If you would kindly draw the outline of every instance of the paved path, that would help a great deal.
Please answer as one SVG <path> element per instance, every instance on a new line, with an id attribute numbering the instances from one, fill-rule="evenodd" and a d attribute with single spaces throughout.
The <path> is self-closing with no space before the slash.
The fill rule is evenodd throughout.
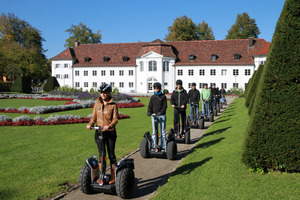
<path id="1" fill-rule="evenodd" d="M 145 159 L 141 157 L 139 151 L 129 157 L 134 158 L 135 168 L 134 170 L 137 183 L 137 186 L 131 199 L 139 200 L 143 200 L 148 199 L 157 188 L 164 183 L 169 176 L 176 168 L 180 162 L 182 158 L 186 156 L 192 148 L 201 138 L 204 133 L 207 129 L 212 123 L 205 121 L 205 129 L 191 129 L 191 144 L 177 143 L 178 152 L 176 160 L 169 160 L 166 158 L 151 158 Z M 76 189 L 63 197 L 63 200 L 100 200 L 118 200 L 122 199 L 115 195 L 105 194 L 101 193 L 89 195 L 82 193 L 80 189 Z M 229 105 L 233 100 L 233 98 L 226 98 Z M 225 110 L 221 108 L 221 113 L 218 113 L 219 116 L 215 116 L 215 121 L 220 115 Z M 226 109 L 227 106 L 223 107 Z"/>

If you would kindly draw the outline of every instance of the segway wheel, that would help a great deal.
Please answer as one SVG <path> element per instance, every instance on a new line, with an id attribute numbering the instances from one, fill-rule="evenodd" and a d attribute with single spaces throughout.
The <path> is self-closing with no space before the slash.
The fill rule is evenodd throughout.
<path id="1" fill-rule="evenodd" d="M 217 110 L 220 114 L 220 105 L 218 105 Z"/>
<path id="2" fill-rule="evenodd" d="M 166 151 L 167 155 L 167 158 L 170 160 L 174 160 L 177 154 L 177 145 L 175 141 L 169 141 L 167 144 L 167 153 Z"/>
<path id="3" fill-rule="evenodd" d="M 209 115 L 209 121 L 212 122 L 214 121 L 214 115 L 215 114 L 211 113 Z"/>
<path id="4" fill-rule="evenodd" d="M 148 140 L 145 138 L 144 138 L 141 143 L 140 148 L 140 155 L 144 158 L 148 158 L 150 156 L 149 147 Z"/>
<path id="5" fill-rule="evenodd" d="M 199 127 L 200 129 L 204 129 L 204 118 L 200 118 L 199 121 Z"/>
<path id="6" fill-rule="evenodd" d="M 189 114 L 186 119 L 186 126 L 190 128 L 191 126 L 191 120 Z"/>
<path id="7" fill-rule="evenodd" d="M 118 196 L 124 199 L 130 198 L 132 195 L 134 190 L 135 184 L 135 175 L 133 169 L 128 167 L 126 167 L 122 169 L 117 173 L 116 186 L 116 191 Z"/>
<path id="8" fill-rule="evenodd" d="M 214 109 L 213 112 L 214 116 L 217 116 L 217 109 Z"/>
<path id="9" fill-rule="evenodd" d="M 82 192 L 86 194 L 90 194 L 93 193 L 93 190 L 91 186 L 91 174 L 90 170 L 91 170 L 89 166 L 85 163 L 85 164 L 81 170 L 79 177 L 79 187 Z"/>
<path id="10" fill-rule="evenodd" d="M 185 134 L 185 143 L 188 144 L 190 143 L 190 131 L 187 131 Z"/>

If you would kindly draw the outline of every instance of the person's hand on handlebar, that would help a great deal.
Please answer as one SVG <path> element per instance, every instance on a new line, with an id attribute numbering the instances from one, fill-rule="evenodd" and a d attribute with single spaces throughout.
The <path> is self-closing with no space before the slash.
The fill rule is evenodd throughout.
<path id="1" fill-rule="evenodd" d="M 104 126 L 102 130 L 103 131 L 108 131 L 109 127 L 110 126 Z"/>
<path id="2" fill-rule="evenodd" d="M 86 129 L 91 130 L 91 125 L 87 125 L 86 128 Z"/>
<path id="3" fill-rule="evenodd" d="M 181 105 L 181 108 L 184 109 L 186 107 L 183 105 Z"/>
<path id="4" fill-rule="evenodd" d="M 176 105 L 172 105 L 173 109 L 175 106 Z"/>

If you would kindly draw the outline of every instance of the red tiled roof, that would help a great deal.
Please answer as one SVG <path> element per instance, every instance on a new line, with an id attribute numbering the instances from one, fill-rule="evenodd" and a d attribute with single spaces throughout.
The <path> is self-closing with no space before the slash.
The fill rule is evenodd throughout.
<path id="1" fill-rule="evenodd" d="M 74 48 L 67 49 L 50 60 L 71 59 L 75 59 L 78 61 L 73 65 L 76 66 L 136 66 L 136 57 L 140 57 L 149 52 L 153 51 L 166 57 L 172 57 L 176 58 L 176 65 L 180 66 L 187 65 L 253 65 L 253 55 L 266 55 L 268 51 L 270 43 L 265 41 L 264 39 L 254 39 L 254 47 L 249 49 L 249 39 L 223 40 L 188 41 L 164 42 L 158 39 L 149 43 L 144 42 L 132 43 L 122 43 L 100 44 L 82 44 Z M 235 61 L 234 56 L 236 53 L 241 55 L 240 61 Z M 189 55 L 196 55 L 194 62 L 189 60 Z M 217 55 L 217 60 L 212 62 L 211 58 L 213 54 Z M 109 57 L 109 62 L 104 62 L 103 57 Z M 123 61 L 124 56 L 130 57 L 128 61 Z M 85 56 L 90 58 L 90 62 L 85 62 Z"/>

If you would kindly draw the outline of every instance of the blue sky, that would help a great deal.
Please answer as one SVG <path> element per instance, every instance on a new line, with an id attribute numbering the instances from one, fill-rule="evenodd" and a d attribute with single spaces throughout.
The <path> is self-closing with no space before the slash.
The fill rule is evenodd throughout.
<path id="1" fill-rule="evenodd" d="M 138 0 L 54 0 L 0 0 L 0 13 L 12 13 L 21 19 L 27 21 L 34 27 L 40 30 L 44 39 L 43 48 L 48 51 L 46 53 L 47 58 L 54 57 L 65 49 L 64 45 L 66 39 L 70 36 L 64 31 L 72 26 L 72 24 L 76 25 L 82 22 L 94 31 L 101 30 L 102 38 L 102 43 L 129 43 L 141 41 L 144 42 L 150 42 L 156 39 L 163 40 L 168 32 L 168 27 L 172 25 L 175 19 L 184 15 L 191 18 L 194 23 L 200 23 L 204 20 L 213 30 L 216 40 L 224 40 L 227 32 L 235 22 L 237 15 L 246 12 L 249 14 L 250 18 L 254 18 L 261 32 L 258 38 L 263 38 L 267 41 L 271 41 L 275 28 L 278 19 L 284 4 L 284 0 L 216 0 L 212 1 L 206 0 L 152 0 L 150 1 Z"/>

